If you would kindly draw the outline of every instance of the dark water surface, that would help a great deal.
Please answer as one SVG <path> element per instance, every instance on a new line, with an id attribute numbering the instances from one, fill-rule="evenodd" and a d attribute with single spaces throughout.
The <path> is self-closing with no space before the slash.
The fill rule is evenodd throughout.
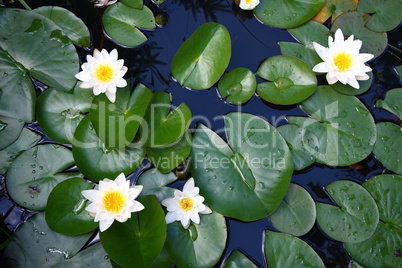
<path id="1" fill-rule="evenodd" d="M 69 0 L 41 1 L 34 0 L 26 2 L 33 8 L 47 4 L 59 6 L 69 9 L 84 21 L 90 30 L 93 38 L 93 48 L 105 48 L 109 50 L 118 47 L 119 58 L 123 58 L 133 82 L 142 82 L 153 90 L 167 91 L 173 95 L 173 104 L 177 106 L 184 101 L 189 106 L 195 118 L 191 126 L 195 126 L 197 122 L 203 122 L 224 137 L 224 124 L 221 115 L 234 111 L 238 111 L 255 114 L 265 118 L 274 125 L 278 126 L 285 123 L 284 115 L 306 115 L 297 105 L 280 107 L 266 103 L 256 95 L 244 106 L 233 106 L 221 100 L 215 88 L 208 90 L 196 91 L 183 88 L 171 78 L 170 67 L 173 57 L 180 45 L 203 23 L 213 21 L 220 23 L 227 27 L 232 39 L 232 56 L 227 71 L 240 67 L 246 67 L 255 72 L 262 61 L 272 56 L 281 54 L 277 41 L 295 41 L 287 31 L 269 27 L 262 24 L 248 12 L 241 12 L 236 8 L 232 8 L 232 1 L 220 0 L 168 0 L 158 8 L 149 1 L 144 1 L 156 14 L 165 14 L 168 20 L 165 26 L 146 33 L 150 41 L 137 48 L 120 48 L 102 35 L 101 16 L 103 9 L 94 9 L 92 4 L 84 0 Z M 346 179 L 361 183 L 375 175 L 383 173 L 385 169 L 372 154 L 359 164 L 364 168 L 354 169 L 348 167 L 334 168 L 317 164 L 294 174 L 292 181 L 306 188 L 316 202 L 331 202 L 324 192 L 323 187 L 339 179 Z M 389 113 L 374 107 L 375 101 L 379 98 L 384 98 L 386 92 L 392 88 L 401 87 L 401 82 L 393 67 L 402 63 L 398 57 L 402 56 L 400 50 L 402 48 L 401 27 L 389 34 L 389 41 L 391 45 L 384 54 L 370 64 L 374 73 L 373 85 L 368 92 L 358 97 L 371 111 L 376 121 L 396 121 Z M 226 249 L 217 267 L 226 259 L 233 249 L 239 249 L 254 261 L 260 267 L 266 267 L 263 251 L 263 237 L 265 229 L 276 230 L 267 218 L 254 222 L 246 223 L 231 219 L 227 219 L 229 235 Z M 325 235 L 316 224 L 312 230 L 301 238 L 314 248 L 323 260 L 327 267 L 348 267 L 350 260 L 341 243 L 333 240 Z M 35 212 L 22 209 L 9 200 L 5 191 L 4 179 L 2 176 L 0 203 L 0 213 L 6 226 L 13 231 Z M 78 48 L 82 60 L 85 61 L 86 50 Z M 33 123 L 28 127 L 41 131 L 37 124 Z M 140 172 L 138 171 L 129 177 L 135 180 Z M 235 13 L 240 17 L 249 18 L 242 22 Z M 175 186 L 182 186 L 184 182 L 177 182 Z M 50 141 L 44 138 L 43 142 Z"/>

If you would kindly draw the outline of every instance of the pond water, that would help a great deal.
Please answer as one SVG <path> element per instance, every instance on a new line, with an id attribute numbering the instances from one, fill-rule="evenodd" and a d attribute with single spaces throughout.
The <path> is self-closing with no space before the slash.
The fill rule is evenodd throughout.
<path id="1" fill-rule="evenodd" d="M 187 104 L 195 117 L 191 125 L 193 129 L 198 122 L 203 122 L 224 137 L 224 123 L 221 116 L 234 110 L 258 115 L 265 118 L 276 127 L 285 123 L 285 115 L 306 115 L 297 105 L 289 106 L 276 106 L 265 102 L 255 95 L 249 102 L 241 106 L 236 106 L 226 103 L 219 97 L 216 88 L 198 91 L 183 88 L 171 78 L 170 65 L 174 55 L 182 43 L 203 23 L 213 21 L 223 24 L 229 31 L 232 41 L 232 56 L 227 71 L 240 67 L 246 67 L 255 73 L 262 60 L 281 54 L 277 41 L 295 42 L 294 38 L 285 30 L 275 29 L 262 24 L 248 12 L 242 12 L 228 0 L 168 0 L 158 8 L 150 1 L 144 1 L 155 13 L 167 16 L 167 25 L 145 32 L 149 39 L 146 43 L 137 48 L 121 48 L 102 35 L 101 17 L 102 9 L 94 9 L 93 4 L 87 1 L 70 0 L 42 1 L 26 1 L 32 8 L 48 4 L 64 7 L 72 11 L 85 22 L 92 34 L 94 48 L 118 49 L 120 58 L 125 59 L 125 65 L 130 67 L 129 74 L 133 81 L 143 83 L 153 90 L 166 91 L 173 95 L 173 104 L 177 106 L 183 102 Z M 331 202 L 322 187 L 340 179 L 352 180 L 360 184 L 375 175 L 383 173 L 385 169 L 372 154 L 356 167 L 334 168 L 317 164 L 299 172 L 295 172 L 291 181 L 304 187 L 317 202 Z M 381 109 L 374 108 L 375 101 L 379 98 L 384 98 L 387 91 L 392 88 L 401 87 L 402 83 L 393 67 L 402 63 L 398 57 L 402 56 L 400 50 L 402 48 L 401 27 L 389 33 L 389 43 L 395 47 L 390 47 L 370 65 L 373 69 L 374 77 L 372 86 L 368 92 L 358 97 L 371 111 L 376 121 L 396 121 L 390 114 Z M 258 221 L 247 223 L 227 218 L 229 237 L 225 252 L 217 266 L 218 268 L 233 249 L 239 249 L 261 267 L 266 266 L 262 247 L 264 230 L 276 230 L 267 218 Z M 348 267 L 350 259 L 341 242 L 334 241 L 323 233 L 316 223 L 312 230 L 301 238 L 314 248 L 327 267 Z M 22 209 L 9 200 L 5 191 L 4 178 L 2 176 L 0 212 L 6 226 L 13 231 L 35 212 Z M 41 131 L 36 122 L 27 126 L 37 131 Z M 86 50 L 79 48 L 81 59 L 85 61 Z M 129 177 L 134 181 L 140 173 L 139 169 Z M 183 182 L 177 182 L 173 186 L 182 187 Z M 40 142 L 49 142 L 46 137 Z"/>

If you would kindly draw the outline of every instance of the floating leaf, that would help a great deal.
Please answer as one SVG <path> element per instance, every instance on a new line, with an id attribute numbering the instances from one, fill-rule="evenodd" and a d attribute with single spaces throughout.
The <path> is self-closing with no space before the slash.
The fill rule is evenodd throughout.
<path id="1" fill-rule="evenodd" d="M 177 180 L 177 177 L 171 172 L 164 174 L 159 171 L 156 168 L 145 171 L 138 179 L 137 184 L 139 185 L 143 185 L 143 189 L 140 196 L 147 195 L 155 195 L 158 199 L 159 202 L 167 198 L 174 196 L 174 188 L 167 187 L 165 186 Z"/>
<path id="2" fill-rule="evenodd" d="M 163 248 L 160 254 L 153 264 L 149 267 L 152 268 L 170 267 L 172 267 L 174 264 L 170 259 L 168 254 L 165 248 Z"/>
<path id="3" fill-rule="evenodd" d="M 33 11 L 39 14 L 44 16 L 54 22 L 57 26 L 61 28 L 67 37 L 71 40 L 73 44 L 79 45 L 85 47 L 90 47 L 90 35 L 89 31 L 84 22 L 68 10 L 60 7 L 54 6 L 44 6 L 34 9 Z M 56 39 L 56 36 L 52 37 Z"/>
<path id="4" fill-rule="evenodd" d="M 167 225 L 167 237 L 165 247 L 172 261 L 179 267 L 213 267 L 218 261 L 220 259 L 225 247 L 227 236 L 227 229 L 224 217 L 214 211 L 212 214 L 200 215 L 200 224 L 193 224 L 193 222 L 187 230 L 183 228 L 180 222 L 176 221 Z"/>
<path id="5" fill-rule="evenodd" d="M 61 182 L 52 190 L 48 198 L 45 218 L 48 225 L 53 231 L 68 235 L 74 235 L 86 233 L 94 230 L 98 227 L 98 223 L 94 221 L 94 219 L 85 209 L 88 204 L 86 198 L 82 195 L 81 191 L 92 189 L 94 185 L 85 181 L 83 178 L 72 178 Z"/>
<path id="6" fill-rule="evenodd" d="M 229 33 L 223 25 L 216 23 L 204 23 L 183 43 L 176 53 L 172 61 L 171 70 L 174 77 L 182 86 L 191 88 L 192 89 L 207 89 L 213 86 L 219 79 L 227 67 L 229 63 L 231 55 L 231 41 Z"/>
<path id="7" fill-rule="evenodd" d="M 261 83 L 257 85 L 257 94 L 266 101 L 276 104 L 283 105 L 289 105 L 298 103 L 304 100 L 313 94 L 317 87 L 317 81 L 316 76 L 308 65 L 300 59 L 294 57 L 281 55 L 272 57 L 266 60 L 262 63 L 256 73 L 261 77 L 272 82 Z"/>
<path id="8" fill-rule="evenodd" d="M 265 0 L 266 1 L 261 1 L 253 11 L 256 17 L 265 24 L 277 28 L 293 28 L 298 26 L 306 22 L 316 15 L 319 10 L 321 9 L 324 4 L 325 0 L 301 0 L 287 1 Z"/>
<path id="9" fill-rule="evenodd" d="M 256 80 L 255 76 L 249 69 L 245 68 L 237 68 L 224 75 L 220 80 L 218 86 L 219 95 L 229 103 L 234 104 L 241 104 L 245 103 L 250 100 L 254 93 L 256 88 Z"/>
<path id="10" fill-rule="evenodd" d="M 327 21 L 331 16 L 332 18 L 332 22 L 339 16 L 344 13 L 351 11 L 356 11 L 357 7 L 358 0 L 326 0 L 324 5 L 320 11 L 311 19 L 322 24 Z"/>
<path id="11" fill-rule="evenodd" d="M 112 226 L 105 231 L 100 233 L 100 240 L 105 250 L 108 254 L 116 263 L 125 267 L 149 267 L 157 258 L 162 249 L 166 239 L 166 223 L 163 211 L 155 196 L 144 196 L 137 199 L 144 205 L 145 209 L 138 212 L 132 213 L 131 217 L 126 222 L 122 223 L 115 221 Z"/>
<path id="12" fill-rule="evenodd" d="M 114 41 L 121 45 L 130 47 L 137 46 L 147 41 L 147 37 L 137 28 L 153 29 L 156 28 L 153 13 L 148 7 L 144 6 L 140 9 L 135 9 L 118 2 L 108 7 L 103 15 L 102 20 L 107 35 Z"/>
<path id="13" fill-rule="evenodd" d="M 310 49 L 303 45 L 297 43 L 291 42 L 278 42 L 279 46 L 280 46 L 281 54 L 285 56 L 292 56 L 300 59 L 309 65 L 310 68 L 312 68 L 319 63 L 323 61 L 322 60 L 315 51 L 314 49 Z"/>
<path id="14" fill-rule="evenodd" d="M 201 191 L 201 195 L 205 197 L 206 203 L 211 209 L 220 213 L 225 216 L 232 217 L 244 221 L 258 220 L 267 216 L 277 209 L 286 193 L 293 170 L 293 163 L 289 149 L 285 141 L 276 129 L 267 122 L 259 117 L 243 113 L 231 113 L 224 116 L 228 139 L 231 149 L 225 141 L 214 132 L 203 125 L 199 125 L 193 139 L 193 145 L 191 155 L 191 173 Z"/>
<path id="15" fill-rule="evenodd" d="M 142 9 L 143 7 L 143 0 L 120 0 L 120 2 L 129 7 L 136 9 Z"/>
<path id="16" fill-rule="evenodd" d="M 40 135 L 26 128 L 23 128 L 21 133 L 17 140 L 12 144 L 6 148 L 0 151 L 0 174 L 4 175 L 10 166 L 13 161 L 23 152 L 28 149 L 32 147 L 41 139 Z"/>
<path id="17" fill-rule="evenodd" d="M 269 217 L 274 227 L 281 232 L 288 233 L 295 236 L 301 236 L 305 234 L 310 231 L 313 226 L 315 222 L 316 216 L 316 209 L 314 201 L 311 197 L 309 193 L 302 187 L 296 184 L 291 183 L 289 187 L 288 191 L 283 201 L 277 210 L 272 214 Z"/>
<path id="18" fill-rule="evenodd" d="M 55 141 L 65 144 L 71 144 L 73 139 L 74 134 L 77 127 L 86 113 L 88 113 L 91 106 L 93 96 L 92 94 L 92 90 L 88 89 L 82 89 L 77 84 L 72 94 L 56 90 L 57 89 L 48 89 L 39 96 L 37 107 L 37 119 L 41 128 L 46 135 Z"/>
<path id="19" fill-rule="evenodd" d="M 374 200 L 368 191 L 358 184 L 351 181 L 338 180 L 325 187 L 326 190 L 338 206 L 321 203 L 316 203 L 317 211 L 317 221 L 321 228 L 327 235 L 336 240 L 347 243 L 358 243 L 369 239 L 373 234 L 377 227 L 379 219 L 379 215 L 377 206 Z"/>
<path id="20" fill-rule="evenodd" d="M 237 250 L 233 250 L 229 257 L 225 262 L 223 266 L 223 268 L 237 268 L 242 267 L 253 268 L 257 268 L 257 267 L 251 260 L 247 258 L 244 254 Z"/>
<path id="21" fill-rule="evenodd" d="M 317 22 L 313 21 L 309 21 L 299 26 L 288 30 L 288 31 L 293 37 L 308 48 L 314 50 L 313 41 L 324 46 L 328 46 L 328 37 L 330 34 L 329 29 L 325 26 Z"/>
<path id="22" fill-rule="evenodd" d="M 59 266 L 56 266 L 62 268 L 81 267 L 85 267 L 83 266 L 89 267 L 95 264 L 97 268 L 111 268 L 111 261 L 109 257 L 104 250 L 100 242 L 98 242 L 82 250 L 70 259 L 68 259 Z"/>
<path id="23" fill-rule="evenodd" d="M 17 140 L 21 133 L 25 123 L 23 120 L 19 119 L 12 118 L 0 115 L 0 150 L 4 149 L 6 148 L 12 144 Z"/>
<path id="24" fill-rule="evenodd" d="M 0 43 L 2 48 L 9 53 L 9 55 L 24 71 L 33 77 L 49 86 L 65 91 L 69 91 L 74 87 L 76 80 L 74 76 L 79 71 L 79 65 L 78 56 L 74 46 L 69 39 L 55 23 L 43 16 L 33 11 L 29 11 L 7 8 L 2 8 L 0 11 L 0 18 L 3 30 L 0 33 Z"/>
<path id="25" fill-rule="evenodd" d="M 376 105 L 376 107 L 382 108 L 394 114 L 401 120 L 402 120 L 402 88 L 396 88 L 387 92 L 386 96 L 384 100 L 377 100 Z"/>
<path id="26" fill-rule="evenodd" d="M 72 177 L 80 176 L 80 174 L 75 172 L 65 173 L 59 173 L 74 164 L 71 151 L 67 148 L 54 144 L 46 144 L 44 145 L 39 145 L 29 149 L 24 152 L 14 160 L 7 173 L 7 178 L 6 183 L 7 189 L 12 199 L 18 204 L 29 209 L 43 210 L 46 209 L 46 205 L 49 194 L 58 183 Z"/>
<path id="27" fill-rule="evenodd" d="M 320 257 L 307 243 L 300 239 L 291 235 L 283 233 L 279 233 L 270 231 L 265 231 L 265 245 L 264 250 L 267 261 L 268 267 L 294 267 L 323 268 L 325 267 Z"/>
<path id="28" fill-rule="evenodd" d="M 358 6 L 358 11 L 367 13 L 372 14 L 366 24 L 366 27 L 373 31 L 380 32 L 385 32 L 390 31 L 397 27 L 400 23 L 402 19 L 402 8 L 400 0 L 360 0 Z"/>
<path id="29" fill-rule="evenodd" d="M 82 119 L 75 132 L 73 144 L 73 153 L 74 159 L 78 168 L 84 175 L 86 177 L 96 182 L 105 178 L 114 179 L 122 172 L 127 175 L 134 171 L 141 163 L 145 154 L 141 145 L 137 143 L 133 143 L 125 147 L 117 149 L 107 149 L 99 139 L 91 123 L 88 115 Z"/>

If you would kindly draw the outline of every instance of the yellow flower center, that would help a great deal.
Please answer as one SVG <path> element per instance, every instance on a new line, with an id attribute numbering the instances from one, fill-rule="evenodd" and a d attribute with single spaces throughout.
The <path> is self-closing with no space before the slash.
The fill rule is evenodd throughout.
<path id="1" fill-rule="evenodd" d="M 105 209 L 109 212 L 115 213 L 120 212 L 123 208 L 126 201 L 126 196 L 120 191 L 116 190 L 114 191 L 109 191 L 104 194 L 103 199 L 103 205 Z"/>
<path id="2" fill-rule="evenodd" d="M 340 71 L 344 71 L 348 69 L 352 66 L 352 57 L 350 54 L 343 52 L 339 52 L 334 58 L 334 64 L 338 69 Z"/>
<path id="3" fill-rule="evenodd" d="M 112 67 L 108 65 L 104 64 L 100 64 L 95 70 L 95 75 L 98 81 L 99 80 L 101 82 L 110 82 L 112 79 L 114 75 L 114 71 Z"/>
<path id="4" fill-rule="evenodd" d="M 246 2 L 245 0 L 246 4 L 250 4 L 254 1 L 252 0 L 246 0 Z"/>
<path id="5" fill-rule="evenodd" d="M 181 208 L 187 211 L 193 208 L 194 202 L 191 198 L 185 197 L 187 198 L 184 198 L 180 200 L 180 204 Z"/>

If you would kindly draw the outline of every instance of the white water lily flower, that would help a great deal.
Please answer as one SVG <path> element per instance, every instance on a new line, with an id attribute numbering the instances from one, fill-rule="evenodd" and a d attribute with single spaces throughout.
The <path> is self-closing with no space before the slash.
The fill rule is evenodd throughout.
<path id="1" fill-rule="evenodd" d="M 75 75 L 75 77 L 83 82 L 80 86 L 82 88 L 93 88 L 93 94 L 98 95 L 101 93 L 105 93 L 108 99 L 113 103 L 115 102 L 117 87 L 124 87 L 128 84 L 123 77 L 128 69 L 124 64 L 124 60 L 118 60 L 118 53 L 116 49 L 113 49 L 109 54 L 104 48 L 101 52 L 95 48 L 93 56 L 87 54 L 87 62 L 82 65 L 82 71 Z"/>
<path id="2" fill-rule="evenodd" d="M 144 209 L 144 206 L 139 202 L 134 200 L 139 195 L 143 188 L 141 185 L 130 187 L 130 181 L 126 180 L 124 173 L 120 173 L 115 180 L 104 179 L 99 182 L 98 189 L 88 190 L 82 191 L 82 195 L 93 203 L 87 205 L 86 209 L 93 218 L 95 222 L 99 222 L 100 231 L 102 232 L 109 228 L 113 223 L 115 219 L 120 222 L 124 222 L 131 217 L 131 213 L 140 211 Z"/>
<path id="3" fill-rule="evenodd" d="M 253 10 L 260 2 L 260 0 L 240 0 L 239 7 L 244 10 Z"/>
<path id="4" fill-rule="evenodd" d="M 168 198 L 162 201 L 162 205 L 166 206 L 168 211 L 166 215 L 166 221 L 168 224 L 176 221 L 180 221 L 183 227 L 186 229 L 190 226 L 190 222 L 192 221 L 197 224 L 200 224 L 200 219 L 199 214 L 209 214 L 213 212 L 210 208 L 203 204 L 205 198 L 199 195 L 199 188 L 194 186 L 194 179 L 190 178 L 185 184 L 182 191 L 178 190 L 175 190 L 174 197 Z"/>
<path id="5" fill-rule="evenodd" d="M 313 71 L 321 73 L 327 73 L 326 78 L 329 84 L 333 84 L 339 81 L 343 84 L 348 84 L 357 89 L 359 88 L 359 84 L 357 80 L 368 80 L 369 76 L 365 73 L 371 71 L 372 69 L 364 64 L 375 56 L 368 53 L 359 53 L 362 44 L 362 40 L 353 40 L 354 36 L 352 34 L 346 41 L 340 28 L 335 33 L 335 40 L 329 35 L 328 42 L 328 48 L 322 46 L 314 42 L 313 45 L 317 53 L 324 62 L 322 62 L 313 67 Z"/>

